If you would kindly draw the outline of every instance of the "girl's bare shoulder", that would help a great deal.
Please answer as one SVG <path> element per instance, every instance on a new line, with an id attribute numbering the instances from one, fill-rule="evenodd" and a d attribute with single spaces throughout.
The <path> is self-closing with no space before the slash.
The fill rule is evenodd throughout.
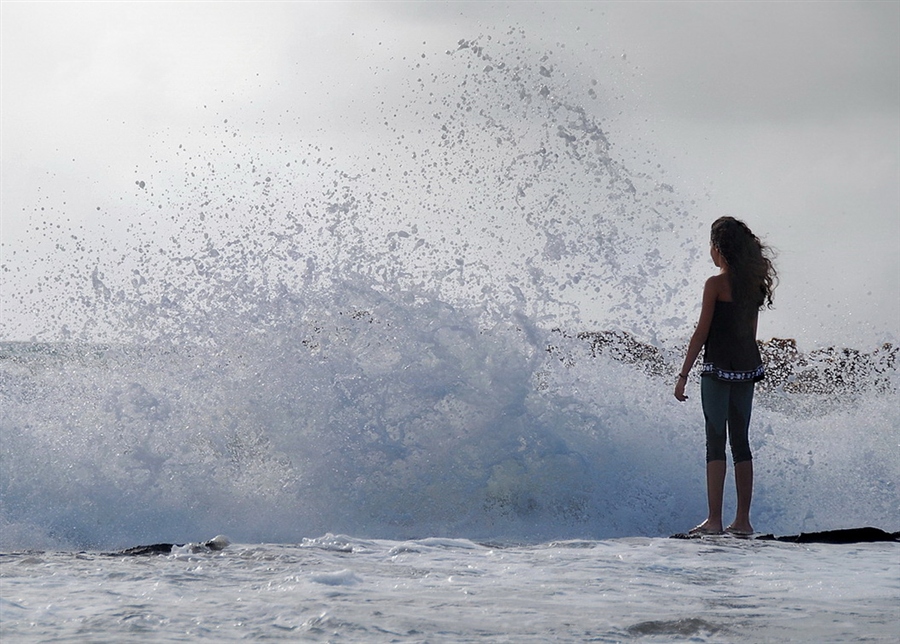
<path id="1" fill-rule="evenodd" d="M 715 295 L 717 300 L 730 300 L 730 283 L 726 274 L 722 273 L 722 274 L 713 275 L 706 280 L 704 291 L 710 295 Z"/>

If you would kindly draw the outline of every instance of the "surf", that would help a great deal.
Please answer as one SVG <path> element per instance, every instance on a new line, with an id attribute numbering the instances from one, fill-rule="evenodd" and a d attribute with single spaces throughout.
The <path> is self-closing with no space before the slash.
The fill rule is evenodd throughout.
<path id="1" fill-rule="evenodd" d="M 163 137 L 121 198 L 130 233 L 122 239 L 66 230 L 33 292 L 14 292 L 9 300 L 28 307 L 37 299 L 48 322 L 31 340 L 2 345 L 1 547 L 124 547 L 137 543 L 188 543 L 198 535 L 225 533 L 239 542 L 295 542 L 329 532 L 392 540 L 435 536 L 539 541 L 672 534 L 703 515 L 702 438 L 699 408 L 675 406 L 670 399 L 670 367 L 691 322 L 694 289 L 704 272 L 702 226 L 672 186 L 647 171 L 633 169 L 618 152 L 610 128 L 618 108 L 602 83 L 565 56 L 534 51 L 522 34 L 458 41 L 443 57 L 396 70 L 400 97 L 365 127 L 377 134 L 363 150 L 316 140 L 273 142 L 239 116 L 214 114 L 208 128 L 183 142 Z M 855 358 L 801 352 L 783 340 L 771 350 L 786 355 L 755 415 L 751 441 L 759 465 L 754 523 L 780 534 L 873 524 L 890 528 L 899 506 L 895 349 L 853 348 Z M 878 387 L 858 387 L 862 365 L 878 375 Z"/>

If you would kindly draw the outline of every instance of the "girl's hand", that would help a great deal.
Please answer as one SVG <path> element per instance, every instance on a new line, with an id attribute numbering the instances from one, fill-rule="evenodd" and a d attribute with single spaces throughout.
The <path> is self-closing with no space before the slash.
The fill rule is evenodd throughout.
<path id="1" fill-rule="evenodd" d="M 689 398 L 683 393 L 686 385 L 686 379 L 679 376 L 675 387 L 674 394 L 675 398 L 680 401 L 683 402 Z"/>

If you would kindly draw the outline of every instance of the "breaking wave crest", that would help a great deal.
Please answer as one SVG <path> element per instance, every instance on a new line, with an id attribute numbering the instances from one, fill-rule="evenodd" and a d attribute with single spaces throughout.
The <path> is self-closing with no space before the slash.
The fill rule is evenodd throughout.
<path id="1" fill-rule="evenodd" d="M 616 113 L 602 83 L 576 82 L 567 62 L 532 52 L 519 33 L 501 41 L 462 41 L 442 59 L 406 69 L 400 106 L 382 102 L 383 117 L 366 125 L 381 137 L 359 154 L 336 158 L 320 143 L 272 140 L 224 119 L 188 144 L 167 141 L 152 170 L 139 168 L 126 203 L 140 213 L 125 239 L 59 238 L 57 267 L 43 275 L 35 290 L 11 295 L 21 306 L 44 306 L 46 326 L 31 342 L 4 342 L 0 356 L 2 455 L 2 548 L 54 545 L 107 548 L 151 541 L 187 541 L 218 532 L 243 541 L 294 541 L 328 532 L 391 538 L 452 536 L 530 539 L 668 534 L 703 516 L 702 430 L 698 406 L 676 404 L 668 390 L 701 265 L 702 229 L 670 187 L 619 158 L 602 123 Z M 751 442 L 758 462 L 756 521 L 772 532 L 895 522 L 900 501 L 896 424 L 896 348 L 804 355 L 787 341 L 771 341 L 769 353 L 781 365 L 761 393 Z"/>

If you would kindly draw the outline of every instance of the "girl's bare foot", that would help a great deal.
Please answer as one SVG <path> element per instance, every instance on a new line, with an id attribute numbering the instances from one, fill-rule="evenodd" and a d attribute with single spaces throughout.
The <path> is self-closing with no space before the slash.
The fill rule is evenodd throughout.
<path id="1" fill-rule="evenodd" d="M 707 520 L 689 531 L 689 534 L 694 535 L 719 535 L 723 533 L 721 524 L 716 525 Z"/>
<path id="2" fill-rule="evenodd" d="M 754 534 L 754 530 L 750 524 L 741 524 L 733 523 L 724 530 L 728 533 L 738 536 L 749 536 Z"/>

